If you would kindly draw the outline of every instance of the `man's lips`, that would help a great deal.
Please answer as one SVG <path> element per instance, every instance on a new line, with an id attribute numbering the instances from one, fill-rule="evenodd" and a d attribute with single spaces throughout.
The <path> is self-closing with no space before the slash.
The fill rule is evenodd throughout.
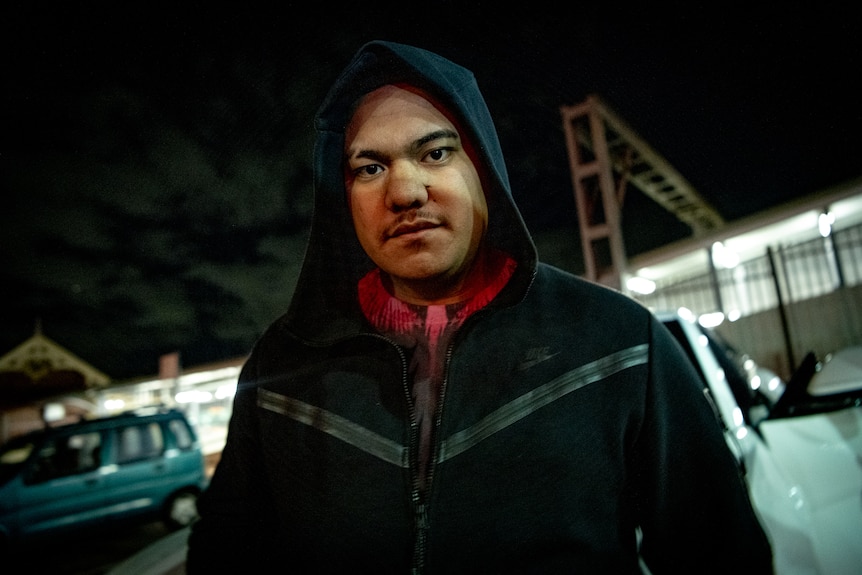
<path id="1" fill-rule="evenodd" d="M 405 222 L 395 225 L 386 236 L 390 239 L 401 236 L 439 227 L 441 225 L 439 222 L 427 220 L 414 220 L 416 221 Z"/>

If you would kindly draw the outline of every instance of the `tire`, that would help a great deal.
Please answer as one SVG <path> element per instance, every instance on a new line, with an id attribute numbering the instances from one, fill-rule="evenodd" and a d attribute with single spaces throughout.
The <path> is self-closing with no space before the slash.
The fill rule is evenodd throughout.
<path id="1" fill-rule="evenodd" d="M 171 529 L 179 529 L 190 525 L 198 518 L 197 505 L 197 501 L 199 493 L 189 490 L 177 492 L 168 499 L 165 506 L 163 520 L 166 526 Z"/>

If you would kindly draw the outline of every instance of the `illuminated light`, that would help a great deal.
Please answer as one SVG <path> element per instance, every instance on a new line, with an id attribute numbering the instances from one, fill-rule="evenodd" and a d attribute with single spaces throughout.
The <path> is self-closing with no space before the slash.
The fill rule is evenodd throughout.
<path id="1" fill-rule="evenodd" d="M 111 411 L 120 410 L 125 407 L 125 401 L 118 398 L 108 399 L 104 401 L 104 405 L 105 409 Z"/>
<path id="2" fill-rule="evenodd" d="M 645 267 L 637 270 L 635 275 L 646 278 L 652 280 L 656 280 L 662 278 L 665 274 L 649 267 Z"/>
<path id="3" fill-rule="evenodd" d="M 689 321 L 694 321 L 695 317 L 694 313 L 689 309 L 685 307 L 679 307 L 677 312 L 680 317 Z"/>
<path id="4" fill-rule="evenodd" d="M 626 284 L 627 288 L 631 291 L 643 295 L 648 295 L 656 291 L 656 282 L 646 278 L 638 276 L 634 276 L 627 279 Z"/>
<path id="5" fill-rule="evenodd" d="M 733 322 L 737 321 L 741 316 L 742 315 L 740 310 L 736 309 L 735 309 L 728 312 L 727 317 L 728 321 Z"/>
<path id="6" fill-rule="evenodd" d="M 192 386 L 200 383 L 204 383 L 216 381 L 222 379 L 235 378 L 238 374 L 241 368 L 235 366 L 218 369 L 182 375 L 180 379 L 182 386 Z"/>
<path id="7" fill-rule="evenodd" d="M 743 414 L 741 408 L 735 407 L 732 412 L 733 422 L 736 427 L 741 426 L 744 422 Z"/>
<path id="8" fill-rule="evenodd" d="M 780 385 L 781 384 L 781 380 L 778 376 L 774 376 L 776 377 L 771 378 L 768 383 L 767 386 L 769 390 L 773 391 L 777 389 Z"/>
<path id="9" fill-rule="evenodd" d="M 830 236 L 832 232 L 832 227 L 835 221 L 835 216 L 831 212 L 825 211 L 819 215 L 818 220 L 818 227 L 820 235 L 825 238 Z"/>
<path id="10" fill-rule="evenodd" d="M 752 359 L 748 358 L 743 363 L 743 367 L 748 371 L 752 370 L 756 368 L 756 364 L 755 363 Z"/>
<path id="11" fill-rule="evenodd" d="M 732 269 L 739 265 L 740 259 L 736 253 L 728 248 L 721 242 L 715 242 L 712 246 L 711 254 L 713 262 L 717 267 L 727 269 Z"/>
<path id="12" fill-rule="evenodd" d="M 736 434 L 737 439 L 741 440 L 748 436 L 748 429 L 745 427 L 739 427 L 741 428 L 737 429 Z"/>
<path id="13" fill-rule="evenodd" d="M 225 399 L 233 397 L 236 392 L 237 386 L 235 383 L 231 385 L 225 385 L 221 386 L 216 390 L 215 395 L 215 399 Z"/>
<path id="14" fill-rule="evenodd" d="M 759 389 L 762 383 L 761 377 L 758 375 L 756 375 L 751 378 L 750 383 L 751 389 L 755 390 Z"/>
<path id="15" fill-rule="evenodd" d="M 204 403 L 212 401 L 213 397 L 212 393 L 206 391 L 196 390 L 189 390 L 187 391 L 183 391 L 176 394 L 175 399 L 177 403 Z"/>
<path id="16" fill-rule="evenodd" d="M 66 407 L 61 403 L 48 403 L 42 407 L 42 416 L 45 422 L 54 422 L 63 419 L 66 415 Z"/>
<path id="17" fill-rule="evenodd" d="M 725 316 L 722 312 L 712 312 L 710 313 L 702 314 L 698 319 L 698 323 L 705 328 L 713 328 L 724 322 Z"/>
<path id="18" fill-rule="evenodd" d="M 709 346 L 709 340 L 706 335 L 702 334 L 698 336 L 697 341 L 698 345 L 705 348 Z"/>

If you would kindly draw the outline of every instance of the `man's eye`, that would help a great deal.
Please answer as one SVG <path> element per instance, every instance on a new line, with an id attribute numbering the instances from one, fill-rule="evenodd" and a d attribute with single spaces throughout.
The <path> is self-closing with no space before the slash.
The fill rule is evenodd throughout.
<path id="1" fill-rule="evenodd" d="M 354 170 L 354 177 L 370 177 L 376 175 L 382 171 L 382 167 L 378 164 L 371 164 L 362 166 Z"/>
<path id="2" fill-rule="evenodd" d="M 449 156 L 451 152 L 450 148 L 436 148 L 427 153 L 425 157 L 428 160 L 432 162 L 440 162 L 446 160 Z"/>

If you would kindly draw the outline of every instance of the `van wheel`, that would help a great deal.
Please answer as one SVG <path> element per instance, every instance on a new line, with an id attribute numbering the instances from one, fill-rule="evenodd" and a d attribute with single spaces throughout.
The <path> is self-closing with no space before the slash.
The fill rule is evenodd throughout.
<path id="1" fill-rule="evenodd" d="M 190 491 L 182 491 L 173 495 L 168 501 L 165 508 L 164 517 L 164 521 L 167 526 L 172 529 L 176 529 L 188 526 L 198 518 L 197 505 L 198 493 Z"/>

